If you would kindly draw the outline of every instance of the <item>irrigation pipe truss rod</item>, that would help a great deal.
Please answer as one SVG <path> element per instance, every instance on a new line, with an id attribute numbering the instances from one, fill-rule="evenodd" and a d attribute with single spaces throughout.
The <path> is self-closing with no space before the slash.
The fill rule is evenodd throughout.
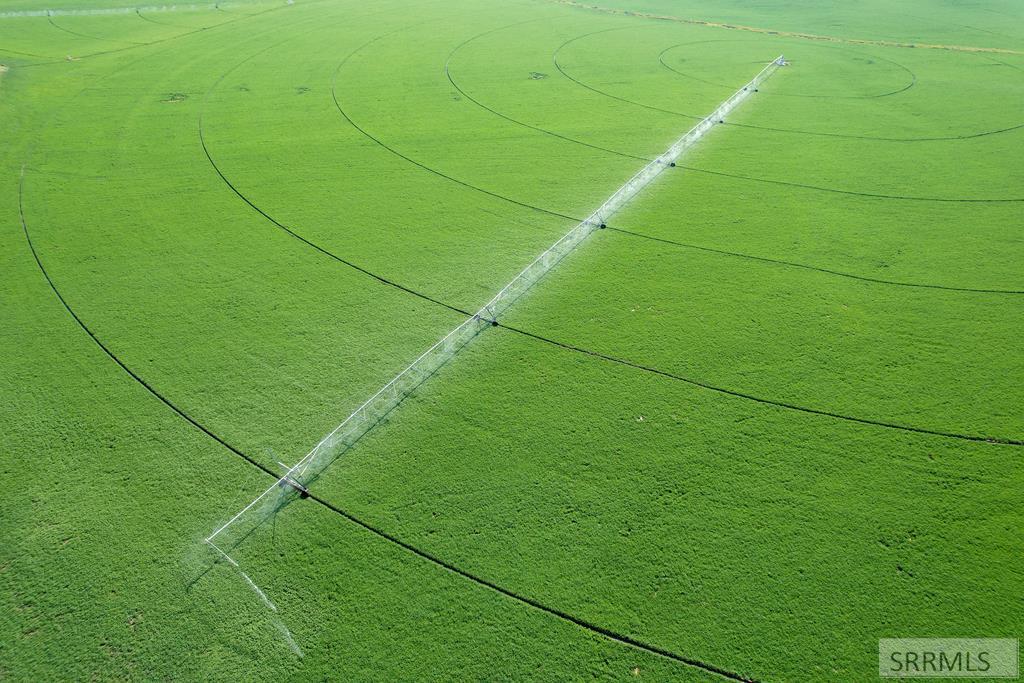
<path id="1" fill-rule="evenodd" d="M 316 447 L 312 450 L 290 470 L 289 474 L 303 465 L 300 475 L 304 473 L 309 461 L 319 449 L 330 443 L 337 434 L 353 417 L 372 405 L 374 401 L 384 395 L 410 373 L 426 358 L 436 351 L 442 348 L 454 338 L 466 327 L 472 322 L 481 318 L 482 310 L 472 318 L 466 320 L 450 332 L 426 351 L 360 406 L 344 421 L 319 442 Z"/>
<path id="2" fill-rule="evenodd" d="M 487 326 L 497 325 L 497 318 L 528 289 L 546 274 L 581 242 L 652 181 L 747 97 L 780 66 L 785 64 L 784 57 L 780 55 L 674 143 L 668 150 L 643 167 L 618 189 L 593 213 L 570 230 L 523 269 L 475 314 L 464 321 L 432 346 L 363 403 L 272 485 L 233 517 L 207 537 L 206 541 L 227 558 L 226 553 L 212 543 L 214 539 L 255 508 L 276 490 L 285 491 L 291 489 L 304 491 L 309 481 L 376 424 L 427 378 Z M 310 478 L 304 478 L 314 465 Z"/>
<path id="3" fill-rule="evenodd" d="M 228 562 L 233 566 L 238 567 L 238 563 L 214 543 L 209 539 L 205 539 L 205 542 L 213 548 L 218 553 Z"/>

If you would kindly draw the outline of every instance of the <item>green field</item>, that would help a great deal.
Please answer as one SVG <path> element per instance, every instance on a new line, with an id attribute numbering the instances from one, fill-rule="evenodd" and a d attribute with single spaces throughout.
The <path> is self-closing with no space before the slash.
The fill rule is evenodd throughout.
<path id="1" fill-rule="evenodd" d="M 0 680 L 651 680 L 878 681 L 880 637 L 1024 637 L 1024 5 L 1015 1 L 543 0 L 295 0 L 128 6 L 119 0 L 0 0 L 0 483 Z M 311 498 L 290 501 L 229 550 L 237 568 L 202 543 L 371 395 L 486 301 L 632 176 L 781 53 L 790 61 L 668 169 L 310 484 Z"/>

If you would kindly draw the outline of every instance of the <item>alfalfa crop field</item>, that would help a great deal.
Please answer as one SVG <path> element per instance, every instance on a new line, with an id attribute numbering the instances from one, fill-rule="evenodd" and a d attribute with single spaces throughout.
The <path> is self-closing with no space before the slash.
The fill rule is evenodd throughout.
<path id="1" fill-rule="evenodd" d="M 1024 9 L 1020 1 L 744 0 L 255 0 L 131 6 L 123 0 L 0 0 L 0 680 L 628 680 L 879 681 L 881 638 L 1020 638 L 1024 633 Z"/>

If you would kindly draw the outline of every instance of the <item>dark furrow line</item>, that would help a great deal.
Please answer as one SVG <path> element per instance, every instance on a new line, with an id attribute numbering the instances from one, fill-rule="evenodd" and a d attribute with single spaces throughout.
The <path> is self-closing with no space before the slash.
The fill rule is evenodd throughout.
<path id="1" fill-rule="evenodd" d="M 466 99 L 487 111 L 514 124 L 563 140 L 619 156 L 649 162 L 650 158 L 620 151 L 604 147 L 560 134 L 556 132 L 515 119 L 482 103 L 467 92 L 455 81 L 450 72 L 450 63 L 455 54 L 466 45 L 484 36 L 523 24 L 541 21 L 541 19 L 533 19 L 527 21 L 519 22 L 486 31 L 471 37 L 458 45 L 450 52 L 446 59 L 444 68 L 446 76 L 453 87 Z"/>
<path id="2" fill-rule="evenodd" d="M 346 56 L 337 67 L 332 77 L 331 88 L 331 93 L 335 106 L 344 119 L 354 128 L 371 141 L 394 155 L 423 170 L 442 178 L 481 193 L 518 206 L 561 218 L 578 222 L 579 218 L 514 199 L 469 183 L 430 167 L 410 157 L 388 145 L 355 122 L 341 105 L 336 92 L 336 83 L 337 75 L 347 62 L 359 52 L 370 45 L 387 36 L 406 29 L 398 29 L 377 37 L 360 46 Z"/>
<path id="3" fill-rule="evenodd" d="M 963 135 L 904 138 L 821 132 L 817 131 L 750 124 L 733 123 L 726 121 L 723 125 L 779 133 L 858 140 L 907 143 L 912 142 L 932 142 L 966 140 L 1005 133 L 1024 128 L 1024 123 L 998 129 Z M 553 55 L 553 60 L 556 67 L 562 74 L 578 85 L 606 97 L 644 108 L 686 118 L 697 118 L 693 115 L 658 107 L 634 100 L 622 97 L 594 87 L 571 75 L 558 62 L 557 55 L 567 45 L 577 40 L 593 35 L 610 31 L 625 30 L 633 27 L 616 27 L 578 36 L 567 41 L 557 48 Z M 913 71 L 895 61 L 877 57 L 873 57 L 882 61 L 887 61 L 907 71 L 913 77 L 910 84 L 898 90 L 880 95 L 857 98 L 864 99 L 883 97 L 900 93 L 910 89 L 917 83 L 917 76 Z M 727 88 L 723 85 L 695 77 L 675 69 L 664 62 L 663 54 L 678 45 L 665 49 L 659 56 L 659 62 L 669 70 L 681 76 L 720 87 Z M 788 95 L 784 93 L 773 93 L 777 96 L 830 98 L 838 96 Z M 823 46 L 828 48 L 841 50 L 846 48 Z"/>
<path id="4" fill-rule="evenodd" d="M 203 425 L 161 393 L 125 363 L 107 346 L 101 340 L 72 308 L 57 287 L 44 265 L 31 237 L 24 211 L 24 185 L 25 175 L 23 167 L 20 177 L 18 195 L 20 220 L 26 240 L 33 258 L 49 286 L 63 307 L 71 316 L 77 324 L 107 356 L 152 395 L 182 418 L 228 450 L 264 472 L 276 478 L 277 476 L 272 470 L 233 446 Z"/>
<path id="5" fill-rule="evenodd" d="M 869 277 L 805 264 L 704 246 L 685 243 L 649 235 L 615 227 L 608 225 L 608 229 L 614 232 L 629 236 L 653 241 L 683 248 L 747 259 L 789 267 L 819 272 L 826 274 L 873 283 L 897 286 L 960 292 L 1000 294 L 1024 294 L 1024 290 L 1016 290 L 962 287 L 909 282 Z"/>
<path id="6" fill-rule="evenodd" d="M 943 136 L 919 137 L 896 137 L 874 136 L 813 131 L 758 125 L 734 123 L 729 123 L 725 125 L 775 132 L 858 140 L 908 143 L 919 142 L 935 142 L 954 141 L 974 139 L 1011 132 L 1019 129 L 1024 128 L 1024 123 L 1014 125 L 1002 128 L 966 134 Z M 912 85 L 917 82 L 917 76 L 913 71 L 893 60 L 888 60 L 872 55 L 876 59 L 887 61 L 903 68 L 911 74 L 913 81 Z M 997 60 L 985 57 L 991 61 L 1002 64 Z M 895 94 L 903 90 L 885 94 Z M 682 73 L 670 68 L 673 72 Z M 909 89 L 909 85 L 902 90 Z M 774 95 L 783 95 L 778 92 Z"/>
<path id="7" fill-rule="evenodd" d="M 129 44 L 133 46 L 140 46 L 144 44 L 133 41 L 127 41 L 115 40 L 79 33 L 60 26 L 53 21 L 52 15 L 47 14 L 47 21 L 55 28 L 71 35 L 97 41 L 119 44 Z"/>
<path id="8" fill-rule="evenodd" d="M 902 195 L 894 195 L 837 189 L 765 178 L 760 178 L 698 168 L 677 163 L 678 168 L 694 172 L 748 181 L 779 185 L 832 193 L 881 199 L 926 202 L 957 203 L 1009 203 L 1024 202 L 1024 198 L 954 198 L 926 197 Z"/>
<path id="9" fill-rule="evenodd" d="M 616 227 L 609 224 L 608 228 L 625 235 L 667 243 L 677 246 L 804 269 L 880 284 L 931 289 L 980 293 L 1009 294 L 1024 294 L 1024 290 L 1011 290 L 959 287 L 895 281 L 869 277 L 803 264 L 753 255 L 671 241 Z M 561 218 L 567 218 L 578 222 L 582 219 L 557 212 L 535 205 L 525 203 L 507 196 L 498 194 L 453 177 L 449 176 L 408 157 L 368 133 L 356 123 L 338 106 L 348 122 L 360 132 L 378 145 L 399 157 L 429 172 L 468 188 L 522 207 L 528 208 L 541 213 Z M 844 193 L 874 198 L 915 199 L 922 201 L 938 201 L 993 202 L 1022 201 L 1014 199 L 1010 200 L 936 199 L 875 195 L 793 184 L 802 189 L 819 189 L 823 191 Z M 753 181 L 792 184 L 782 181 L 775 181 L 737 176 L 679 165 L 683 169 Z"/>
<path id="10" fill-rule="evenodd" d="M 93 332 L 75 312 L 59 291 L 45 267 L 32 241 L 24 210 L 24 189 L 26 164 L 22 164 L 18 188 L 18 204 L 19 216 L 25 237 L 33 258 L 48 284 L 62 305 L 76 322 L 101 349 L 112 360 L 153 395 L 187 421 L 232 452 L 268 474 L 277 478 L 276 473 L 219 438 L 216 434 L 206 428 L 182 409 L 174 404 L 119 359 Z M 188 33 L 194 33 L 280 9 L 275 7 L 260 12 L 194 30 Z M 85 90 L 82 90 L 67 100 L 42 128 L 50 127 L 60 111 L 68 107 Z M 135 65 L 154 55 L 140 57 L 129 64 L 119 66 L 100 79 L 104 80 L 111 77 L 125 68 Z M 26 161 L 32 156 L 36 143 L 34 140 L 28 149 Z M 178 34 L 155 42 L 163 43 L 188 34 Z M 173 45 L 160 48 L 164 52 L 176 49 Z M 153 54 L 162 54 L 160 50 Z M 321 0 L 310 0 L 315 3 Z"/>
<path id="11" fill-rule="evenodd" d="M 598 89 L 570 75 L 561 65 L 558 60 L 558 54 L 567 46 L 576 41 L 590 36 L 608 32 L 622 30 L 630 27 L 613 27 L 573 37 L 559 45 L 552 54 L 552 60 L 555 67 L 564 77 L 586 89 L 606 97 L 644 108 L 672 115 L 696 120 L 700 120 L 705 117 L 675 111 L 654 106 L 624 98 Z"/>
<path id="12" fill-rule="evenodd" d="M 797 93 L 775 93 L 783 97 L 789 97 L 815 99 L 878 99 L 893 96 L 904 92 L 914 87 L 917 81 L 916 75 L 911 71 L 902 65 L 898 65 L 911 73 L 912 79 L 910 83 L 900 88 L 888 92 L 872 95 L 859 96 L 855 95 L 844 96 L 838 95 L 805 94 Z M 873 56 L 876 60 L 889 61 L 896 64 L 896 62 Z"/>
<path id="13" fill-rule="evenodd" d="M 158 21 L 143 15 L 140 8 L 137 7 L 135 12 L 138 17 L 143 20 L 147 22 L 162 26 L 176 28 L 180 29 L 189 27 Z"/>
<path id="14" fill-rule="evenodd" d="M 661 647 L 599 625 L 554 607 L 549 606 L 538 600 L 503 587 L 496 583 L 457 566 L 361 519 L 314 493 L 309 491 L 310 499 L 381 539 L 391 543 L 420 558 L 472 582 L 532 608 L 623 645 L 668 659 L 683 665 L 719 675 L 730 680 L 752 683 L 756 680 L 700 660 L 683 656 Z M 32 242 L 24 211 L 24 169 L 19 184 L 19 215 L 28 246 L 37 266 L 60 303 L 78 325 L 106 355 L 153 396 L 179 416 L 229 451 L 276 480 L 280 475 L 231 444 L 181 409 L 134 371 L 102 342 L 70 306 L 52 280 Z"/>
<path id="15" fill-rule="evenodd" d="M 306 238 L 265 211 L 248 198 L 223 172 L 213 157 L 206 143 L 204 132 L 204 123 L 205 105 L 210 95 L 225 78 L 246 63 L 258 56 L 293 39 L 289 38 L 270 45 L 250 55 L 223 73 L 210 87 L 204 95 L 198 118 L 198 133 L 202 149 L 208 161 L 224 184 L 237 196 L 250 207 L 275 226 L 294 238 L 325 255 L 329 258 L 366 275 L 381 283 L 470 318 L 473 314 L 459 307 L 440 300 L 371 271 L 324 248 Z M 371 13 L 367 16 L 394 11 L 389 9 Z"/>
<path id="16" fill-rule="evenodd" d="M 485 35 L 528 22 L 520 22 L 482 33 L 463 42 L 450 53 L 445 64 L 445 73 L 452 85 L 465 98 L 482 108 L 517 125 L 570 142 L 624 157 L 650 162 L 651 158 L 612 149 L 560 134 L 551 130 L 524 122 L 509 116 L 479 101 L 463 89 L 452 77 L 449 67 L 450 61 L 457 51 L 470 42 Z M 726 125 L 774 132 L 846 139 L 855 139 L 877 141 L 910 142 L 964 140 L 1013 131 L 1024 127 L 1022 124 L 1000 129 L 965 135 L 938 137 L 897 138 L 822 132 L 748 124 L 725 122 Z M 774 93 L 779 96 L 800 97 L 869 99 L 878 98 L 900 93 L 912 87 L 917 81 L 916 74 L 901 64 L 884 58 L 874 57 L 879 60 L 890 62 L 907 71 L 911 76 L 911 83 L 898 90 L 879 95 L 863 96 L 789 95 L 782 93 Z M 675 69 L 664 62 L 663 54 L 678 45 L 667 48 L 659 56 L 659 60 L 664 67 L 681 76 L 720 87 L 727 88 L 723 85 L 695 77 Z M 627 102 L 642 106 L 642 103 L 620 98 Z M 606 96 L 613 96 L 603 91 L 595 91 Z M 572 79 L 580 85 L 580 80 Z M 621 29 L 605 29 L 608 31 Z M 831 49 L 846 49 L 837 47 Z"/>
<path id="17" fill-rule="evenodd" d="M 0 47 L 0 52 L 8 54 L 13 55 L 43 59 L 55 59 L 54 57 L 50 56 L 24 52 L 13 50 L 8 48 Z"/>
<path id="18" fill-rule="evenodd" d="M 535 599 L 505 588 L 494 582 L 462 569 L 387 532 L 359 519 L 310 491 L 309 497 L 353 523 L 425 560 L 462 577 L 480 586 L 491 590 L 520 603 L 626 646 L 665 658 L 677 663 L 718 675 L 727 679 L 747 683 L 757 683 L 757 680 L 697 659 L 683 656 L 661 647 L 599 625 L 559 609 L 547 605 Z"/>
<path id="19" fill-rule="evenodd" d="M 851 422 L 909 432 L 969 441 L 1003 445 L 1024 446 L 1024 440 L 1000 438 L 929 429 L 852 416 L 821 409 L 812 408 L 761 397 L 739 391 L 713 385 L 631 361 L 556 340 L 498 322 L 497 326 L 527 337 L 571 351 L 664 377 L 718 393 L 790 410 L 833 418 Z"/>
<path id="20" fill-rule="evenodd" d="M 965 440 L 1016 445 L 1024 445 L 1023 441 L 1000 439 L 989 437 L 926 429 L 857 417 L 766 399 L 686 378 L 628 361 L 560 342 L 516 328 L 505 326 L 499 322 L 499 326 L 563 348 L 575 350 L 588 355 L 681 381 L 700 387 L 774 406 L 855 422 L 893 429 Z M 410 159 L 382 142 L 359 127 L 344 111 L 335 94 L 334 84 L 332 81 L 332 94 L 339 110 L 349 123 L 380 146 L 430 172 L 447 177 L 420 163 Z M 357 52 L 376 40 L 374 39 L 348 55 L 335 72 L 335 79 L 343 64 Z M 516 204 L 523 205 L 522 203 L 485 191 L 483 191 Z M 547 213 L 552 213 L 545 209 L 533 206 L 529 207 Z M 453 179 L 454 181 L 473 189 L 468 183 Z"/>
<path id="21" fill-rule="evenodd" d="M 144 21 L 158 25 L 163 26 L 173 26 L 164 23 L 156 21 L 147 17 L 143 16 L 139 7 L 135 7 L 135 12 L 136 16 Z M 181 28 L 180 26 L 176 28 Z"/>
<path id="22" fill-rule="evenodd" d="M 1024 123 L 1004 128 L 962 135 L 939 137 L 925 137 L 903 138 L 871 136 L 792 129 L 746 124 L 725 122 L 729 126 L 783 133 L 858 140 L 907 143 L 920 142 L 933 142 L 967 140 L 1010 132 L 1024 128 Z"/>
<path id="23" fill-rule="evenodd" d="M 896 95 L 912 88 L 917 82 L 917 75 L 910 69 L 897 61 L 871 54 L 871 58 L 894 65 L 909 74 L 911 78 L 910 83 L 899 88 L 885 93 L 870 95 L 822 95 L 791 93 L 773 93 L 777 96 L 822 99 L 876 99 Z M 670 71 L 686 78 L 718 87 L 729 88 L 728 86 L 695 76 L 672 67 L 666 62 L 664 56 L 667 52 L 680 47 L 712 43 L 735 43 L 735 40 L 714 39 L 681 43 L 667 47 L 659 53 L 658 58 L 661 65 Z M 838 46 L 818 46 L 823 48 L 848 52 L 851 48 Z"/>
<path id="24" fill-rule="evenodd" d="M 199 137 L 204 154 L 215 171 L 228 188 L 244 202 L 268 221 L 294 238 L 332 259 L 358 271 L 384 284 L 398 289 L 421 299 L 471 318 L 471 313 L 454 305 L 447 303 L 382 276 L 339 256 L 304 237 L 291 228 L 283 224 L 267 213 L 253 202 L 237 188 L 224 174 L 211 155 L 204 139 L 202 121 L 200 114 L 199 123 Z"/>
<path id="25" fill-rule="evenodd" d="M 997 64 L 1019 71 L 1024 71 L 1024 67 L 1019 66 L 993 58 L 989 56 L 985 56 L 986 59 Z"/>
<path id="26" fill-rule="evenodd" d="M 149 42 L 134 44 L 119 48 L 100 51 L 79 56 L 74 59 L 78 60 L 118 53 L 159 44 L 174 40 L 229 24 L 287 8 L 290 5 L 281 5 L 241 16 L 191 30 Z M 65 59 L 55 59 L 52 61 L 40 62 L 22 65 L 22 68 L 51 65 L 65 62 Z M 326 0 L 305 0 L 307 5 L 322 2 Z"/>

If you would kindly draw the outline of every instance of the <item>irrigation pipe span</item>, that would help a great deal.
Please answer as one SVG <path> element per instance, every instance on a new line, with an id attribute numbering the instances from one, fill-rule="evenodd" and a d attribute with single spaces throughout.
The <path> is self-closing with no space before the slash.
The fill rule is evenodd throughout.
<path id="1" fill-rule="evenodd" d="M 516 301 L 592 233 L 604 227 L 611 216 L 645 188 L 667 168 L 675 166 L 676 161 L 747 98 L 785 62 L 780 56 L 768 64 L 748 83 L 738 90 L 681 137 L 665 152 L 644 166 L 591 214 L 538 256 L 482 307 L 427 350 L 367 400 L 267 489 L 204 539 L 221 556 L 230 559 L 228 553 L 267 518 L 296 497 L 309 495 L 308 486 L 329 466 L 483 330 L 498 325 L 498 318 Z"/>

